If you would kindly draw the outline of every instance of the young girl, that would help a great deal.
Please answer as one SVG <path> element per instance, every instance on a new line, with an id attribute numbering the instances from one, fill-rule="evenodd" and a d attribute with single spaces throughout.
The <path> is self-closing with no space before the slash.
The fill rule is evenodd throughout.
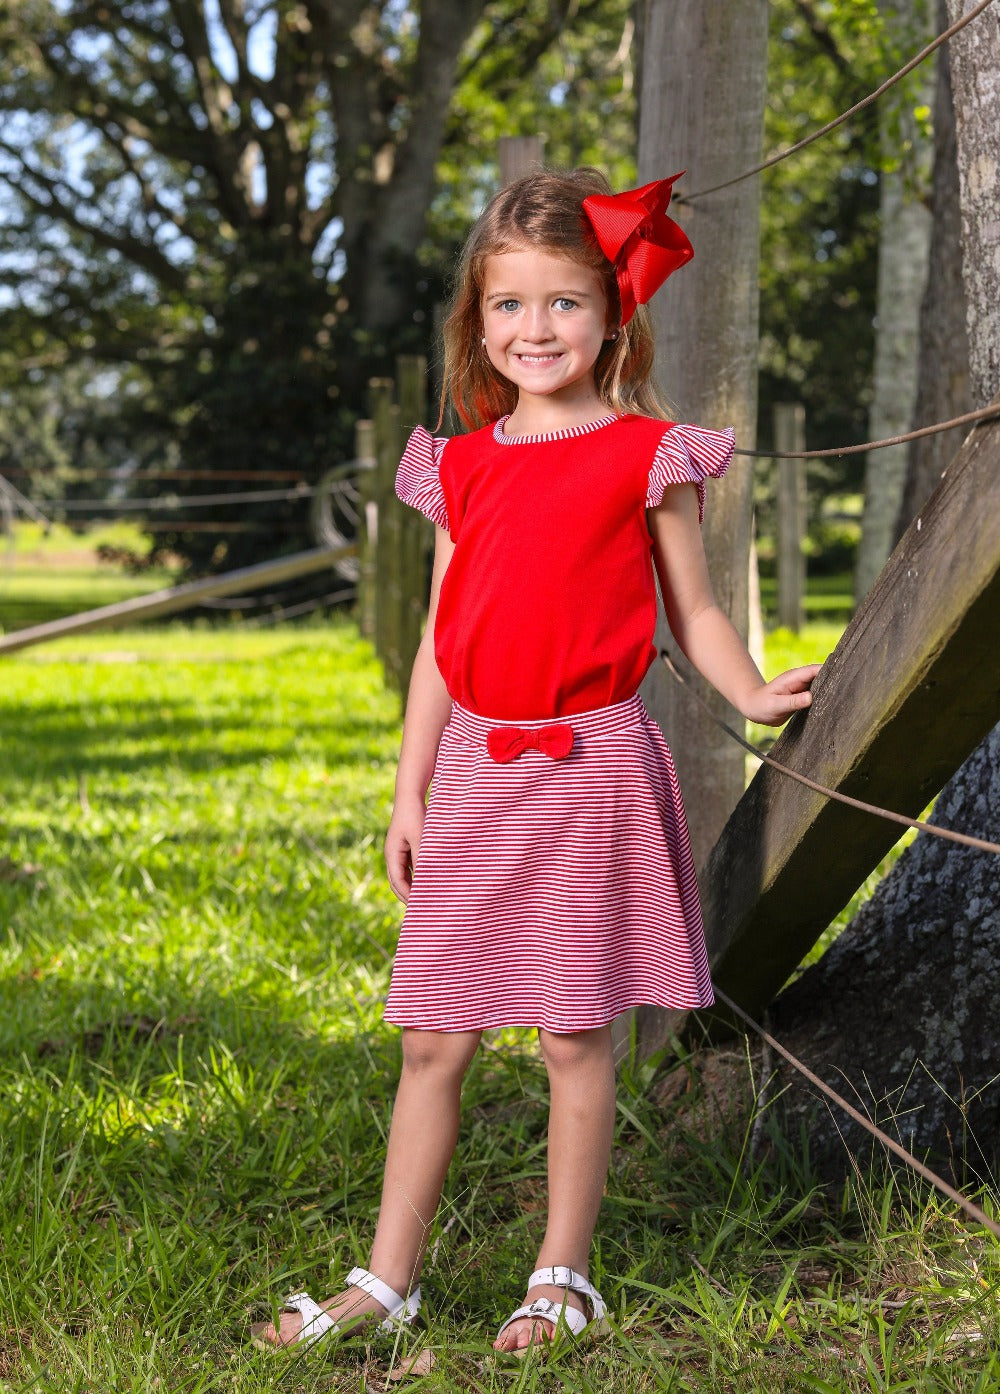
<path id="1" fill-rule="evenodd" d="M 547 1224 L 524 1304 L 501 1328 L 494 1346 L 511 1352 L 601 1323 L 606 1306 L 585 1275 L 608 1167 L 616 1109 L 610 1022 L 639 1003 L 695 1009 L 713 1001 L 694 872 L 671 754 L 636 691 L 654 656 L 655 568 L 674 639 L 702 674 L 748 719 L 776 726 L 807 705 L 817 667 L 798 668 L 766 684 L 712 594 L 699 529 L 707 477 L 721 477 L 733 456 L 733 434 L 667 423 L 651 382 L 653 344 L 644 302 L 693 253 L 684 232 L 666 216 L 672 179 L 615 197 L 595 170 L 533 173 L 500 192 L 482 214 L 467 243 L 446 331 L 445 392 L 469 433 L 446 440 L 415 429 L 400 463 L 397 493 L 437 524 L 428 624 L 413 668 L 386 856 L 391 887 L 407 906 L 384 1017 L 402 1028 L 402 1071 L 390 1131 L 381 1206 L 368 1270 L 353 1269 L 343 1292 L 319 1305 L 302 1293 L 291 1298 L 279 1325 L 258 1333 L 266 1345 L 301 1345 L 366 1322 L 387 1330 L 414 1320 L 424 1248 L 457 1139 L 461 1083 L 485 1028 L 536 1027 L 550 1084 Z"/>

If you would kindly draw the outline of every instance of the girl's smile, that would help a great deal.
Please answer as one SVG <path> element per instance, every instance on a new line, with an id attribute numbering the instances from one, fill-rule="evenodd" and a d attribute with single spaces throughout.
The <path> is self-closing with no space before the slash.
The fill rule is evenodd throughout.
<path id="1" fill-rule="evenodd" d="M 547 424 L 575 424 L 605 410 L 594 381 L 594 367 L 603 344 L 612 334 L 603 286 L 597 273 L 576 261 L 534 248 L 493 255 L 486 262 L 482 303 L 485 350 L 493 366 L 518 389 L 517 423 L 523 430 L 527 425 L 525 408 L 532 418 L 544 417 Z"/>

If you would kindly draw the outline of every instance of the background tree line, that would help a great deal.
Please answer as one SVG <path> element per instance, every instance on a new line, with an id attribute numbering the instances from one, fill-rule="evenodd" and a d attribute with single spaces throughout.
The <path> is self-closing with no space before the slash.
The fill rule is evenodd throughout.
<path id="1" fill-rule="evenodd" d="M 596 162 L 622 187 L 636 178 L 635 129 L 639 63 L 635 18 L 628 0 L 438 0 L 420 5 L 224 0 L 149 0 L 112 6 L 96 0 L 5 0 L 0 6 L 0 324 L 0 466 L 39 499 L 108 492 L 110 470 L 121 494 L 245 492 L 248 476 L 313 483 L 332 462 L 349 458 L 369 379 L 402 351 L 433 352 L 433 319 L 464 231 L 495 183 L 498 136 L 541 133 L 551 163 Z M 774 399 L 804 400 L 813 446 L 864 438 L 871 395 L 879 166 L 876 124 L 863 118 L 767 174 L 762 205 L 760 423 L 766 444 Z M 832 6 L 808 0 L 771 4 L 767 147 L 780 147 L 852 102 L 882 76 L 890 45 L 872 0 Z M 295 501 L 217 509 L 183 514 L 155 539 L 197 570 L 234 566 L 297 548 L 307 539 L 307 509 Z M 820 488 L 856 486 L 860 469 L 851 464 L 816 467 Z M 204 471 L 230 471 L 238 479 L 199 479 Z"/>

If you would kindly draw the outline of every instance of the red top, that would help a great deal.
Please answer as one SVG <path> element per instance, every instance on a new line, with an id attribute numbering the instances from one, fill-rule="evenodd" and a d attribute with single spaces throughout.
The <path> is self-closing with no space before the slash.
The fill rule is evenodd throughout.
<path id="1" fill-rule="evenodd" d="M 661 502 L 666 485 L 697 482 L 703 506 L 705 477 L 722 477 L 733 454 L 733 431 L 717 432 L 626 414 L 544 435 L 504 436 L 503 422 L 446 441 L 416 427 L 403 454 L 396 483 L 398 496 L 447 529 L 456 547 L 441 588 L 435 634 L 435 654 L 450 696 L 468 710 L 500 721 L 566 717 L 626 700 L 634 694 L 655 656 L 656 589 L 645 509 Z"/>

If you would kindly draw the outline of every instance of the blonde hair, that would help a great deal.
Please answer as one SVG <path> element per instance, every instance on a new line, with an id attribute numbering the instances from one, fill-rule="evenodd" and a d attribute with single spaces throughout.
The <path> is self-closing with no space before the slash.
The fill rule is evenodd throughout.
<path id="1" fill-rule="evenodd" d="M 482 301 L 488 257 L 535 247 L 575 261 L 598 273 L 605 293 L 610 323 L 620 323 L 621 306 L 615 269 L 600 248 L 581 203 L 590 194 L 608 194 L 612 191 L 605 177 L 595 169 L 584 167 L 569 171 L 541 171 L 523 176 L 495 195 L 477 221 L 468 237 L 458 266 L 452 303 L 443 331 L 445 349 L 439 427 L 449 400 L 465 428 L 483 427 L 515 410 L 517 389 L 494 368 L 482 348 Z M 600 398 L 616 413 L 632 412 L 670 420 L 670 409 L 653 382 L 654 340 L 649 313 L 641 305 L 613 341 L 605 341 L 595 365 L 595 381 Z"/>

